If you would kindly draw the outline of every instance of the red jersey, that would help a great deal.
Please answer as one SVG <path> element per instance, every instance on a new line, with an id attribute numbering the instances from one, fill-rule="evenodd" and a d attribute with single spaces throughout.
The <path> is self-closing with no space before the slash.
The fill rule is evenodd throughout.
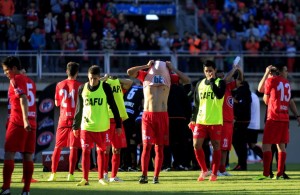
<path id="1" fill-rule="evenodd" d="M 60 114 L 58 126 L 61 127 L 68 126 L 72 126 L 74 117 L 77 99 L 78 91 L 78 89 L 81 84 L 80 82 L 75 80 L 66 79 L 56 84 L 55 99 L 57 103 L 58 104 L 56 105 L 60 107 Z"/>
<path id="2" fill-rule="evenodd" d="M 27 96 L 28 104 L 28 119 L 30 124 L 33 129 L 36 129 L 36 86 L 34 82 L 28 77 L 24 75 L 20 74 L 17 74 L 10 81 L 8 92 L 9 103 L 11 107 L 10 111 L 9 122 L 11 122 L 15 124 L 20 126 L 24 126 L 23 121 L 22 108 L 21 110 L 20 99 L 21 95 L 25 94 Z"/>
<path id="3" fill-rule="evenodd" d="M 276 76 L 267 79 L 265 85 L 265 94 L 270 96 L 269 97 L 268 107 L 267 114 L 267 120 L 285 121 L 289 121 L 289 111 L 288 113 L 289 108 L 289 104 L 291 96 L 291 90 L 290 85 L 288 80 L 280 76 Z"/>
<path id="4" fill-rule="evenodd" d="M 223 121 L 229 122 L 233 122 L 234 118 L 234 116 L 233 107 L 234 103 L 231 91 L 236 88 L 236 81 L 233 81 L 228 83 L 227 82 L 226 86 L 224 98 L 223 109 Z"/>
<path id="5" fill-rule="evenodd" d="M 172 74 L 171 72 L 170 77 L 171 84 L 179 84 L 179 80 L 180 80 L 178 75 L 176 74 Z M 141 81 L 142 82 L 144 82 L 145 78 L 148 73 L 147 71 L 142 71 L 142 70 L 138 72 L 138 74 L 137 79 Z"/>

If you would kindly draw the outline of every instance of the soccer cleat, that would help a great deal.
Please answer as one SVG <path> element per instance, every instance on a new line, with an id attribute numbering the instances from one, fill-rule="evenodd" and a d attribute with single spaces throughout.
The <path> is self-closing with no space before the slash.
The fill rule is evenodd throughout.
<path id="1" fill-rule="evenodd" d="M 248 169 L 244 167 L 243 167 L 239 165 L 238 165 L 231 171 L 245 171 Z"/>
<path id="2" fill-rule="evenodd" d="M 67 181 L 75 181 L 74 175 L 69 173 L 67 177 Z"/>
<path id="3" fill-rule="evenodd" d="M 272 178 L 272 180 L 282 180 L 285 179 L 281 176 L 274 175 Z"/>
<path id="4" fill-rule="evenodd" d="M 285 173 L 283 173 L 282 178 L 285 179 L 292 179 Z"/>
<path id="5" fill-rule="evenodd" d="M 109 183 L 104 179 L 99 179 L 99 181 L 98 182 L 103 185 L 108 185 Z"/>
<path id="6" fill-rule="evenodd" d="M 226 171 L 222 173 L 220 173 L 224 176 L 231 176 L 233 175 Z M 218 174 L 218 176 L 219 176 L 219 175 Z"/>
<path id="7" fill-rule="evenodd" d="M 108 173 L 104 173 L 103 175 L 103 179 L 107 182 L 109 182 Z"/>
<path id="8" fill-rule="evenodd" d="M 109 182 L 122 182 L 124 181 L 117 177 L 113 177 L 115 178 L 111 178 L 110 177 Z"/>
<path id="9" fill-rule="evenodd" d="M 133 168 L 130 167 L 129 166 L 127 171 L 130 172 L 137 172 L 137 170 Z"/>
<path id="10" fill-rule="evenodd" d="M 252 179 L 255 180 L 265 180 L 272 179 L 268 176 L 260 175 L 254 178 Z"/>
<path id="11" fill-rule="evenodd" d="M 95 167 L 95 168 L 90 169 L 91 172 L 98 172 L 98 168 Z"/>
<path id="12" fill-rule="evenodd" d="M 159 182 L 158 177 L 153 177 L 153 184 L 158 184 Z"/>
<path id="13" fill-rule="evenodd" d="M 32 178 L 31 181 L 31 183 L 37 183 L 39 181 L 37 180 Z M 23 184 L 25 182 L 23 177 L 22 180 Z"/>
<path id="14" fill-rule="evenodd" d="M 30 195 L 30 192 L 22 192 L 21 195 Z"/>
<path id="15" fill-rule="evenodd" d="M 211 174 L 210 179 L 209 177 L 209 181 L 213 181 L 211 182 L 217 181 L 217 175 Z"/>
<path id="16" fill-rule="evenodd" d="M 56 173 L 51 173 L 51 174 L 48 180 L 46 181 L 56 181 Z"/>
<path id="17" fill-rule="evenodd" d="M 200 175 L 197 180 L 198 181 L 204 181 L 205 177 L 209 176 L 210 175 L 209 171 L 204 171 L 206 172 L 201 171 Z"/>
<path id="18" fill-rule="evenodd" d="M 1 195 L 10 195 L 11 193 L 10 194 L 10 189 L 6 189 L 6 190 L 1 189 L 0 194 Z"/>
<path id="19" fill-rule="evenodd" d="M 145 176 L 142 175 L 139 180 L 140 185 L 141 184 L 145 184 L 148 183 L 148 178 L 149 177 Z"/>
<path id="20" fill-rule="evenodd" d="M 217 176 L 223 176 L 223 174 L 219 171 L 217 171 Z"/>
<path id="21" fill-rule="evenodd" d="M 78 186 L 82 186 L 89 185 L 89 182 L 85 179 L 83 178 L 80 182 L 75 185 Z"/>

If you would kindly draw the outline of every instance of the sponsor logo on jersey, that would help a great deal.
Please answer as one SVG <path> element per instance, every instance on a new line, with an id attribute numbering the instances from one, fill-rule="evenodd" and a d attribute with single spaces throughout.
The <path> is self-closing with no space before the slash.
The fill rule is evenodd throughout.
<path id="1" fill-rule="evenodd" d="M 54 101 L 52 99 L 48 98 L 46 99 L 44 99 L 41 103 L 39 107 L 40 112 L 45 113 L 50 112 L 54 107 Z"/>

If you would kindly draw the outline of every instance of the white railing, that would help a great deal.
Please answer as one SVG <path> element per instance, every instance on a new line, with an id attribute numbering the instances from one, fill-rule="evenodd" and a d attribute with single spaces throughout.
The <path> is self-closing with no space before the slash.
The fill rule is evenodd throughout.
<path id="1" fill-rule="evenodd" d="M 276 52 L 272 53 L 255 55 L 255 56 L 245 52 L 241 53 L 221 53 L 217 54 L 213 52 L 200 53 L 196 55 L 192 55 L 187 52 L 164 54 L 157 51 L 115 51 L 111 52 L 97 51 L 76 51 L 72 52 L 68 51 L 0 51 L 0 58 L 2 59 L 10 55 L 14 55 L 19 57 L 23 65 L 29 66 L 28 73 L 31 76 L 41 79 L 45 77 L 54 76 L 60 77 L 65 75 L 65 68 L 68 61 L 74 61 L 80 63 L 80 74 L 85 75 L 89 66 L 95 64 L 99 65 L 101 68 L 103 73 L 109 73 L 117 75 L 126 75 L 126 70 L 130 67 L 145 64 L 151 59 L 158 60 L 170 60 L 174 66 L 191 77 L 199 77 L 199 74 L 202 74 L 202 63 L 208 59 L 216 61 L 217 66 L 223 66 L 222 69 L 229 70 L 233 60 L 237 55 L 241 56 L 241 62 L 240 64 L 247 77 L 260 77 L 264 72 L 266 66 L 275 62 L 276 61 L 287 62 L 287 56 L 285 52 Z M 300 69 L 299 65 L 300 59 L 300 52 L 295 55 L 296 61 L 294 67 L 295 71 L 288 74 L 294 77 L 300 78 Z M 2 73 L 0 77 L 4 76 Z"/>

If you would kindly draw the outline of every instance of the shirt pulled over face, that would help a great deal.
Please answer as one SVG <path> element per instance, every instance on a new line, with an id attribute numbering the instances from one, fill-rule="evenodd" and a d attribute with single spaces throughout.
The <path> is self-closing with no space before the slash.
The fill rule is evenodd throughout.
<path id="1" fill-rule="evenodd" d="M 167 85 L 169 88 L 171 84 L 171 80 L 169 70 L 165 62 L 161 61 L 155 61 L 154 65 L 149 69 L 147 74 L 145 78 L 143 83 L 143 87 L 147 87 L 148 85 L 155 86 Z"/>

